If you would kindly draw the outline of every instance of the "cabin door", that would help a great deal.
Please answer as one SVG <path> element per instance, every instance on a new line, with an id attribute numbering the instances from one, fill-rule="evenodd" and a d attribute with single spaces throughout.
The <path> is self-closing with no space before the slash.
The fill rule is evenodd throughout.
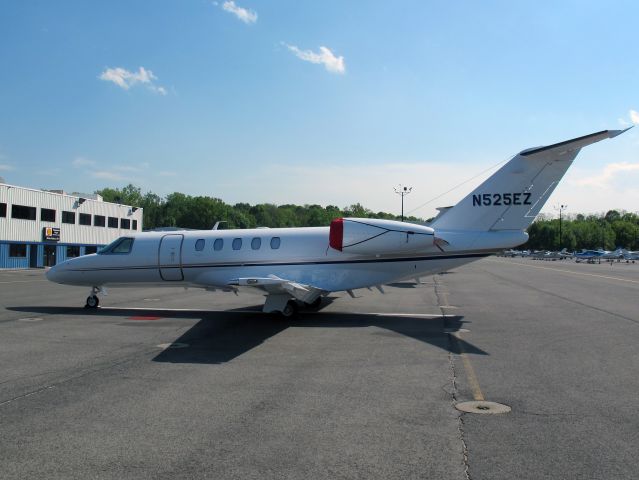
<path id="1" fill-rule="evenodd" d="M 162 237 L 160 244 L 158 261 L 159 271 L 161 278 L 166 281 L 181 281 L 184 279 L 181 260 L 181 255 L 183 239 L 183 235 L 179 234 L 169 234 Z"/>

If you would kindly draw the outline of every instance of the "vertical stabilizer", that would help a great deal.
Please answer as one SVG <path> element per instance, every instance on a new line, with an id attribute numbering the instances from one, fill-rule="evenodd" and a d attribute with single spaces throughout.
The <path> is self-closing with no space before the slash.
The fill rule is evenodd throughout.
<path id="1" fill-rule="evenodd" d="M 456 205 L 435 220 L 431 226 L 437 230 L 463 230 L 484 231 L 525 230 L 538 214 L 578 154 L 581 148 L 604 139 L 612 138 L 622 133 L 627 130 L 606 130 L 548 146 L 523 150 Z"/>

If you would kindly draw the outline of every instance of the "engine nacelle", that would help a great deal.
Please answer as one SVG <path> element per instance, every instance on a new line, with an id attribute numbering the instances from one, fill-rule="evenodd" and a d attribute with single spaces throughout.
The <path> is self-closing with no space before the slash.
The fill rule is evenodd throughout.
<path id="1" fill-rule="evenodd" d="M 437 248 L 435 244 L 435 233 L 432 228 L 414 224 L 389 220 L 360 218 L 339 218 L 332 221 L 330 226 L 329 243 L 330 247 L 336 250 L 356 254 L 366 254 L 370 255 L 381 254 L 410 253 Z"/>

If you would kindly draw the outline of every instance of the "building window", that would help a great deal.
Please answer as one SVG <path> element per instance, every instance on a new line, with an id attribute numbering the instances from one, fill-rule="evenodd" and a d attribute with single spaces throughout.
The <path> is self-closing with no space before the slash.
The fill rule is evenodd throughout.
<path id="1" fill-rule="evenodd" d="M 253 250 L 257 250 L 260 249 L 261 245 L 261 238 L 257 237 L 256 237 L 252 239 L 251 243 L 251 247 Z"/>
<path id="2" fill-rule="evenodd" d="M 97 252 L 97 246 L 86 246 L 85 249 L 85 255 L 93 254 Z M 104 226 L 103 224 L 102 226 Z"/>
<path id="3" fill-rule="evenodd" d="M 66 211 L 62 211 L 62 223 L 73 224 L 75 224 L 75 213 L 73 212 Z"/>
<path id="4" fill-rule="evenodd" d="M 108 217 L 108 227 L 111 228 L 118 228 L 118 218 L 112 217 Z"/>
<path id="5" fill-rule="evenodd" d="M 6 217 L 7 208 L 7 204 L 5 203 L 0 203 L 0 217 Z"/>
<path id="6" fill-rule="evenodd" d="M 138 221 L 136 220 L 132 220 L 132 229 L 137 231 L 138 229 Z"/>
<path id="7" fill-rule="evenodd" d="M 72 258 L 81 256 L 80 255 L 80 247 L 78 246 L 67 246 L 66 249 L 66 254 L 67 258 Z"/>
<path id="8" fill-rule="evenodd" d="M 203 239 L 198 239 L 195 244 L 195 250 L 198 251 L 202 251 L 204 248 L 205 244 L 205 240 Z"/>
<path id="9" fill-rule="evenodd" d="M 90 226 L 91 224 L 91 214 L 81 213 L 79 215 L 79 224 L 82 225 L 86 225 Z"/>
<path id="10" fill-rule="evenodd" d="M 41 208 L 41 221 L 54 222 L 55 222 L 56 211 L 52 209 Z"/>
<path id="11" fill-rule="evenodd" d="M 120 228 L 125 229 L 130 229 L 130 220 L 128 219 L 121 219 L 120 222 Z"/>
<path id="12" fill-rule="evenodd" d="M 93 221 L 94 223 L 93 224 L 94 226 L 105 227 L 105 223 L 106 219 L 105 216 L 98 215 L 94 215 Z"/>
<path id="13" fill-rule="evenodd" d="M 19 258 L 26 258 L 27 254 L 27 245 L 25 244 L 10 244 L 9 247 L 9 255 L 10 257 Z"/>
<path id="14" fill-rule="evenodd" d="M 270 242 L 270 245 L 272 249 L 278 249 L 280 248 L 280 244 L 281 242 L 280 237 L 273 237 Z"/>
<path id="15" fill-rule="evenodd" d="M 233 238 L 232 246 L 233 250 L 240 250 L 242 246 L 242 239 L 240 238 L 235 238 L 234 240 Z"/>
<path id="16" fill-rule="evenodd" d="M 223 239 L 219 238 L 215 240 L 214 243 L 213 247 L 215 251 L 219 251 L 222 250 L 224 242 Z"/>
<path id="17" fill-rule="evenodd" d="M 17 219 L 36 220 L 36 208 L 27 206 L 17 205 L 12 205 L 12 218 Z"/>

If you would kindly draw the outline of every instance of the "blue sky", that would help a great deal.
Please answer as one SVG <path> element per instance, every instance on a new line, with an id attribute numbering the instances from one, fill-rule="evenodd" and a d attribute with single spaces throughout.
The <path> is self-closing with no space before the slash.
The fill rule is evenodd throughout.
<path id="1" fill-rule="evenodd" d="M 435 207 L 455 203 L 486 175 L 479 177 L 437 200 L 426 202 L 527 147 L 552 143 L 606 128 L 619 128 L 639 122 L 639 62 L 636 55 L 638 2 L 543 1 L 527 2 L 328 1 L 320 2 L 240 0 L 61 2 L 0 2 L 0 176 L 16 185 L 84 192 L 131 183 L 163 195 L 174 191 L 219 197 L 228 202 L 318 203 L 345 206 L 357 201 L 374 210 L 397 211 L 400 203 L 392 188 L 400 182 L 414 187 L 405 208 L 422 217 L 431 216 Z M 568 204 L 570 212 L 602 211 L 610 208 L 639 209 L 639 133 L 634 130 L 584 150 L 544 210 L 553 214 L 553 204 Z"/>

